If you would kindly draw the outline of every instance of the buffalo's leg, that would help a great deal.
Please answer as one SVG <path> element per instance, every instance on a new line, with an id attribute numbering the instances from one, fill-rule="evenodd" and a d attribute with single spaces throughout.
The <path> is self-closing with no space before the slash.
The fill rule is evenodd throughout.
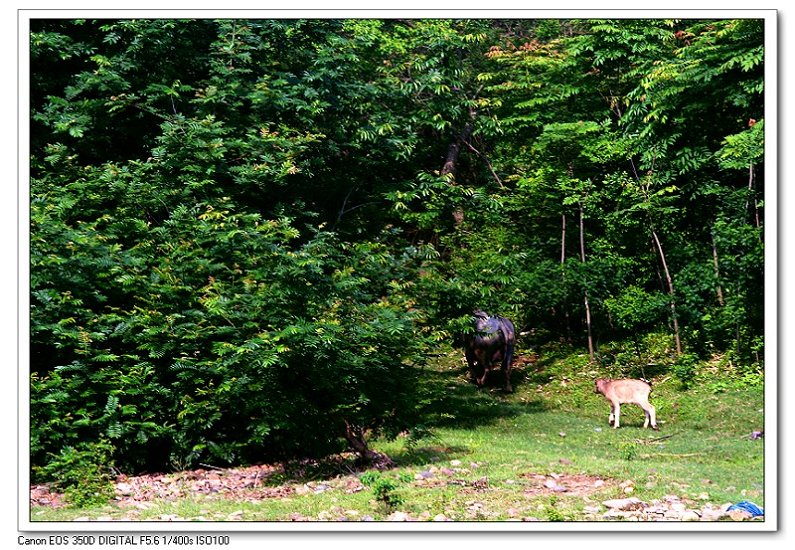
<path id="1" fill-rule="evenodd" d="M 511 370 L 513 355 L 513 348 L 509 345 L 502 362 L 502 370 L 504 377 L 504 391 L 512 394 L 512 387 L 510 379 Z"/>
<path id="2" fill-rule="evenodd" d="M 476 355 L 474 351 L 470 349 L 466 349 L 465 352 L 466 361 L 467 361 L 470 373 L 471 378 L 473 379 L 480 385 L 476 368 L 476 366 L 478 363 Z"/>

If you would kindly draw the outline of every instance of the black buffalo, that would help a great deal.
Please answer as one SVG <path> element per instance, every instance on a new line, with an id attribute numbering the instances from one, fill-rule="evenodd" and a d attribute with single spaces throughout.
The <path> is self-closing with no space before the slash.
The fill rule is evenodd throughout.
<path id="1" fill-rule="evenodd" d="M 509 319 L 498 316 L 492 316 L 480 310 L 475 310 L 473 319 L 474 333 L 467 336 L 465 344 L 465 355 L 472 374 L 479 386 L 483 386 L 488 373 L 497 362 L 501 362 L 501 368 L 504 378 L 504 388 L 506 392 L 512 392 L 512 387 L 510 381 L 510 374 L 515 342 L 515 331 L 513 323 Z"/>

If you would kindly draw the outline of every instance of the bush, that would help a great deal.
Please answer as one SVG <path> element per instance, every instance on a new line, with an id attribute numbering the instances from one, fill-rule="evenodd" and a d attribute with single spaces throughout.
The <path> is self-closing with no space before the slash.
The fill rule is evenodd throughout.
<path id="1" fill-rule="evenodd" d="M 404 498 L 396 491 L 399 487 L 399 482 L 395 480 L 391 479 L 376 471 L 368 471 L 361 475 L 359 480 L 366 486 L 370 487 L 377 501 L 387 508 L 387 510 L 391 510 L 405 503 Z M 406 482 L 405 478 L 399 481 Z"/>
<path id="2" fill-rule="evenodd" d="M 77 507 L 84 507 L 104 504 L 113 497 L 115 493 L 111 478 L 113 446 L 106 439 L 96 442 L 80 444 L 76 447 L 66 446 L 43 467 L 34 467 L 43 477 L 57 480 L 54 485 L 55 489 L 63 492 L 66 500 L 71 505 Z"/>
<path id="3" fill-rule="evenodd" d="M 176 207 L 160 226 L 137 225 L 137 235 L 130 233 L 127 219 L 80 224 L 71 236 L 52 233 L 52 240 L 32 246 L 32 263 L 39 275 L 33 279 L 31 412 L 33 463 L 42 467 L 67 446 L 102 437 L 113 442 L 118 466 L 126 471 L 192 467 L 200 461 L 221 464 L 297 456 L 317 456 L 345 449 L 346 426 L 353 426 L 362 434 L 393 436 L 412 427 L 415 417 L 416 363 L 424 346 L 405 289 L 412 284 L 410 252 L 399 258 L 377 241 L 343 244 L 331 233 L 316 231 L 298 232 L 287 219 L 267 220 L 257 214 L 237 213 L 227 198 L 192 207 Z M 54 246 L 67 249 L 78 239 L 85 243 L 71 254 L 69 290 L 62 288 L 63 269 L 46 276 Z M 58 225 L 51 210 L 42 204 L 32 214 L 43 226 Z M 118 249 L 114 257 L 103 256 L 104 246 Z M 99 237 L 92 226 L 109 223 Z M 91 280 L 81 279 L 87 269 L 95 274 Z"/>
<path id="4" fill-rule="evenodd" d="M 692 354 L 683 354 L 678 359 L 676 363 L 672 367 L 672 371 L 674 375 L 681 384 L 684 389 L 689 388 L 695 379 L 697 374 L 697 369 L 698 357 Z"/>

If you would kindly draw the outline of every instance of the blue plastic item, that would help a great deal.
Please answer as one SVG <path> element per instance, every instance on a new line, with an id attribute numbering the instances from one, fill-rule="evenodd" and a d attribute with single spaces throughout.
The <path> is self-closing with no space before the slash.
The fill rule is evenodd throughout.
<path id="1" fill-rule="evenodd" d="M 732 505 L 726 511 L 737 510 L 742 510 L 750 513 L 752 517 L 763 516 L 765 512 L 755 504 L 751 502 L 747 501 L 742 501 Z"/>

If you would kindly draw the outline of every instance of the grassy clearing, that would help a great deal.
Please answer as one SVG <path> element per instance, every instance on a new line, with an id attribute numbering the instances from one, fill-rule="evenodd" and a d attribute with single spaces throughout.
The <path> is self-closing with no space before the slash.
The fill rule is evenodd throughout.
<path id="1" fill-rule="evenodd" d="M 595 509 L 603 500 L 631 496 L 647 501 L 671 495 L 694 502 L 718 504 L 750 500 L 764 507 L 763 481 L 764 465 L 763 440 L 750 440 L 750 432 L 764 428 L 762 387 L 713 383 L 707 376 L 685 392 L 674 378 L 662 376 L 656 379 L 651 401 L 656 405 L 660 431 L 643 430 L 643 412 L 635 406 L 622 406 L 622 427 L 616 431 L 607 425 L 608 404 L 593 392 L 593 379 L 599 374 L 579 356 L 519 364 L 514 375 L 515 394 L 501 394 L 498 380 L 490 388 L 478 389 L 469 383 L 458 353 L 440 357 L 427 372 L 424 399 L 431 438 L 373 442 L 373 447 L 393 458 L 398 466 L 373 476 L 365 486 L 361 482 L 363 473 L 343 468 L 332 472 L 321 468 L 285 471 L 263 482 L 290 490 L 277 498 L 263 498 L 254 492 L 236 494 L 234 499 L 201 497 L 151 501 L 135 509 L 114 504 L 92 508 L 32 508 L 32 521 L 70 521 L 76 519 L 230 521 L 383 520 L 398 512 L 419 520 L 444 519 L 458 521 L 536 519 L 543 521 L 569 521 L 601 519 Z M 569 490 L 555 491 L 555 478 Z"/>

